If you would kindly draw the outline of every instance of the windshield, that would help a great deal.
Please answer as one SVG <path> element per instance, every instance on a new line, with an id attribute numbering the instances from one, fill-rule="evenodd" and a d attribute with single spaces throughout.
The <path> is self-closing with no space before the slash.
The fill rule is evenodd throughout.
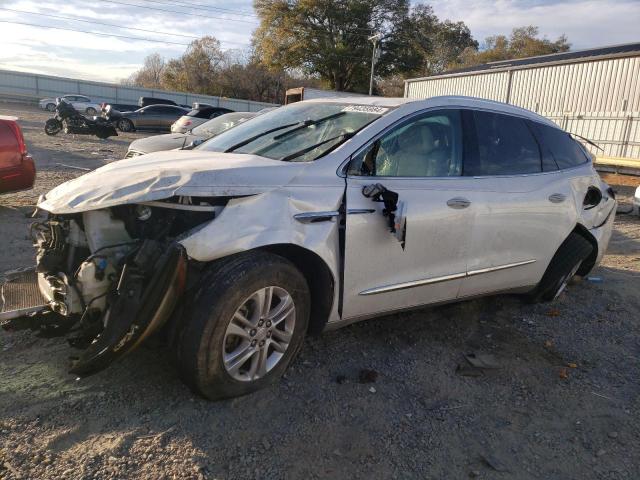
<path id="1" fill-rule="evenodd" d="M 211 151 L 254 154 L 277 160 L 294 161 L 312 161 L 328 153 L 370 123 L 374 121 L 390 110 L 390 108 L 367 105 L 332 103 L 297 103 L 271 111 L 205 142 L 198 148 Z"/>
<path id="2" fill-rule="evenodd" d="M 215 136 L 257 115 L 256 113 L 244 112 L 240 112 L 238 113 L 231 113 L 222 115 L 206 122 L 190 130 L 192 134 L 208 138 Z"/>

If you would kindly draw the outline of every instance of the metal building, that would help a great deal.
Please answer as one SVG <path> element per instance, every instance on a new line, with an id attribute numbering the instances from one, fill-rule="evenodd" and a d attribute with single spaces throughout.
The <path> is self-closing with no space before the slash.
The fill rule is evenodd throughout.
<path id="1" fill-rule="evenodd" d="M 442 95 L 464 95 L 485 98 L 512 104 L 532 110 L 553 120 L 566 130 L 589 139 L 601 146 L 605 152 L 589 147 L 598 156 L 640 160 L 640 43 L 615 46 L 547 55 L 507 61 L 500 61 L 452 71 L 429 77 L 405 80 L 405 96 L 411 98 L 424 98 Z"/>

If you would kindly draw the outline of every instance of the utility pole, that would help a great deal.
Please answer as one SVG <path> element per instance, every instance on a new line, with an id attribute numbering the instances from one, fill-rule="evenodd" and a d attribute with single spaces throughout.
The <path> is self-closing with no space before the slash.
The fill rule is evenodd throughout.
<path id="1" fill-rule="evenodd" d="M 375 64 L 379 57 L 379 50 L 377 46 L 382 37 L 382 33 L 376 33 L 367 39 L 372 42 L 373 46 L 372 54 L 371 67 L 370 81 L 369 90 L 369 96 L 371 96 L 373 91 L 374 71 Z"/>

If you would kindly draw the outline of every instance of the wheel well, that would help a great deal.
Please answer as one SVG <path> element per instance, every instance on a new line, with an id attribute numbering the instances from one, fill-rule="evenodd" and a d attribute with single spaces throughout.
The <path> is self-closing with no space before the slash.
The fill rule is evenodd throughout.
<path id="1" fill-rule="evenodd" d="M 594 266 L 598 255 L 598 245 L 597 241 L 584 225 L 577 224 L 571 233 L 575 233 L 581 236 L 591 243 L 593 249 L 589 256 L 585 259 L 577 272 L 577 275 L 584 276 L 588 274 Z"/>
<path id="2" fill-rule="evenodd" d="M 276 254 L 289 260 L 301 271 L 307 281 L 310 290 L 311 304 L 309 330 L 310 334 L 320 334 L 327 322 L 333 305 L 335 282 L 332 273 L 323 259 L 315 253 L 302 247 L 291 244 L 276 244 L 262 247 L 258 249 Z"/>

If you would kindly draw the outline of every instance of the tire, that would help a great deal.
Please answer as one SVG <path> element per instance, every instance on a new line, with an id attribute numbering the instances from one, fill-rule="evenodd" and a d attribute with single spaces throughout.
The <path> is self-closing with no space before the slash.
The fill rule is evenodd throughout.
<path id="1" fill-rule="evenodd" d="M 122 119 L 118 121 L 117 125 L 120 130 L 124 132 L 130 132 L 134 130 L 134 126 L 132 121 L 128 119 Z"/>
<path id="2" fill-rule="evenodd" d="M 97 113 L 96 109 L 92 107 L 88 107 L 86 110 L 86 113 L 91 116 L 95 116 Z"/>
<path id="3" fill-rule="evenodd" d="M 548 302 L 556 299 L 562 292 L 565 288 L 567 284 L 576 273 L 585 259 L 591 254 L 593 247 L 590 242 L 580 235 L 572 232 L 562 244 L 552 259 L 540 282 L 534 290 L 529 295 L 529 299 L 534 302 Z"/>
<path id="4" fill-rule="evenodd" d="M 54 112 L 56 109 L 56 105 L 53 103 L 48 103 L 46 106 L 46 110 L 50 112 Z"/>
<path id="5" fill-rule="evenodd" d="M 245 395 L 265 387 L 279 379 L 302 346 L 309 322 L 310 308 L 309 288 L 303 275 L 291 262 L 277 255 L 258 251 L 251 251 L 226 258 L 211 265 L 201 278 L 199 286 L 192 297 L 175 344 L 178 366 L 182 380 L 196 392 L 209 399 L 219 399 Z M 263 299 L 259 292 L 272 292 L 272 300 L 267 308 L 257 308 Z M 278 309 L 286 307 L 285 311 L 278 314 Z"/>
<path id="6" fill-rule="evenodd" d="M 62 130 L 63 126 L 61 122 L 54 118 L 53 118 L 46 120 L 44 129 L 46 134 L 50 136 L 54 136 L 56 135 Z"/>

